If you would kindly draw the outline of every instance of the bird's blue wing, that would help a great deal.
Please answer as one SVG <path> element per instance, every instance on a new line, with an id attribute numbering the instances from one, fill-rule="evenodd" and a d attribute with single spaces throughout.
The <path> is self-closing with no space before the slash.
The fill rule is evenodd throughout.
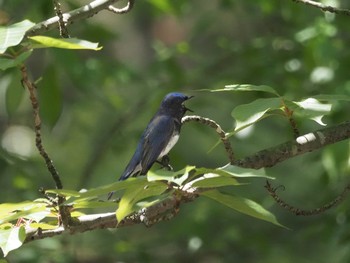
<path id="1" fill-rule="evenodd" d="M 126 179 L 139 173 L 141 170 L 141 163 L 142 149 L 144 140 L 141 137 L 141 141 L 139 142 L 135 152 L 131 159 L 120 178 L 118 179 L 121 181 Z"/>
<path id="2" fill-rule="evenodd" d="M 169 116 L 163 115 L 158 115 L 152 120 L 146 130 L 145 135 L 141 160 L 141 165 L 142 169 L 141 174 L 146 174 L 153 164 L 158 158 L 161 153 L 168 144 L 174 132 L 175 128 L 175 123 L 173 118 Z"/>

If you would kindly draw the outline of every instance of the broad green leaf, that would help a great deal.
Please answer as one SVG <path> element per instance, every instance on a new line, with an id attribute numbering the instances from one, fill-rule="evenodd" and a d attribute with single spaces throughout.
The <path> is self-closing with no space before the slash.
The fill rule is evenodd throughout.
<path id="1" fill-rule="evenodd" d="M 232 91 L 258 91 L 265 92 L 273 94 L 277 96 L 279 96 L 278 92 L 276 90 L 269 86 L 264 85 L 260 85 L 242 84 L 234 84 L 230 85 L 225 85 L 225 88 L 223 89 L 209 90 L 212 92 Z"/>
<path id="2" fill-rule="evenodd" d="M 5 229 L 0 230 L 0 246 L 2 250 L 5 257 L 6 257 L 9 252 L 18 248 L 22 245 L 24 241 L 26 236 L 24 226 L 19 226 L 21 227 L 16 227 L 7 229 L 3 230 Z"/>
<path id="3" fill-rule="evenodd" d="M 134 211 L 137 211 L 143 208 L 146 208 L 154 205 L 165 200 L 171 196 L 172 196 L 175 190 L 171 189 L 173 190 L 167 191 L 166 192 L 166 193 L 151 197 L 148 198 L 144 200 L 140 201 L 135 204 L 136 210 Z"/>
<path id="4" fill-rule="evenodd" d="M 50 214 L 50 209 L 47 208 L 47 204 L 43 202 L 35 202 L 26 201 L 28 202 L 14 203 L 8 203 L 0 204 L 0 224 L 13 221 L 16 220 L 21 217 L 38 221 L 42 220 L 43 218 L 49 214 Z"/>
<path id="5" fill-rule="evenodd" d="M 45 124 L 52 128 L 53 128 L 58 120 L 62 110 L 62 93 L 59 85 L 60 81 L 58 80 L 56 72 L 54 66 L 50 66 L 43 75 L 43 79 L 38 87 L 38 92 L 40 104 L 40 114 Z"/>
<path id="6" fill-rule="evenodd" d="M 0 68 L 1 70 L 5 70 L 9 68 L 15 67 L 22 64 L 31 54 L 32 53 L 32 49 L 28 51 L 24 52 L 15 57 L 11 58 L 8 58 L 0 57 Z"/>
<path id="7" fill-rule="evenodd" d="M 196 168 L 194 167 L 196 166 L 188 166 L 183 169 L 175 172 L 163 170 L 163 169 L 155 171 L 149 171 L 147 174 L 147 178 L 149 182 L 163 180 L 174 183 L 180 186 L 189 176 L 189 172 Z"/>
<path id="8" fill-rule="evenodd" d="M 24 20 L 24 21 L 4 27 L 0 27 L 0 53 L 4 53 L 8 47 L 15 46 L 19 44 L 22 40 L 27 30 L 34 26 L 34 25 L 35 24 L 28 20 Z"/>
<path id="9" fill-rule="evenodd" d="M 148 184 L 145 176 L 141 176 L 134 178 L 128 178 L 128 180 L 120 181 L 110 184 L 80 192 L 72 190 L 62 189 L 50 189 L 45 191 L 48 193 L 58 194 L 65 197 L 69 197 L 71 198 L 65 202 L 68 204 L 73 204 L 84 203 L 88 200 L 97 198 L 100 196 L 107 196 L 108 193 L 113 191 L 117 192 L 134 186 L 144 186 Z"/>
<path id="10" fill-rule="evenodd" d="M 240 185 L 237 180 L 232 177 L 220 176 L 216 174 L 206 174 L 194 180 L 192 184 L 193 187 L 202 188 L 206 188 L 219 187 L 233 185 L 233 186 Z"/>
<path id="11" fill-rule="evenodd" d="M 90 189 L 87 191 L 80 194 L 80 198 L 82 199 L 89 198 L 93 198 L 103 195 L 107 195 L 109 192 L 116 191 L 116 192 L 122 190 L 135 186 L 139 186 L 137 185 L 144 186 L 148 184 L 147 180 L 145 176 L 138 176 L 140 177 L 132 178 L 128 178 L 128 180 L 120 181 L 118 181 L 114 183 L 106 185 L 96 188 Z"/>
<path id="12" fill-rule="evenodd" d="M 260 177 L 270 179 L 274 179 L 274 178 L 267 175 L 264 168 L 257 170 L 256 169 L 244 168 L 236 166 L 229 164 L 228 164 L 218 169 L 225 171 L 235 177 L 241 178 L 254 177 Z"/>
<path id="13" fill-rule="evenodd" d="M 200 168 L 195 168 L 189 177 L 187 181 L 188 182 L 193 182 L 198 179 L 204 176 L 209 177 L 207 178 L 211 177 L 216 176 L 214 175 L 225 177 L 232 178 L 232 175 L 229 173 L 220 169 L 210 168 L 198 167 Z M 236 180 L 236 185 L 240 185 L 239 184 Z M 194 180 L 192 179 L 197 178 Z M 233 182 L 232 180 L 231 182 Z"/>
<path id="14" fill-rule="evenodd" d="M 211 191 L 206 191 L 200 194 L 214 200 L 235 210 L 241 213 L 272 223 L 279 226 L 282 226 L 276 219 L 274 215 L 257 203 L 251 200 L 244 198 L 236 196 L 224 194 L 216 190 L 209 190 Z"/>
<path id="15" fill-rule="evenodd" d="M 270 116 L 266 113 L 270 110 L 275 110 L 281 108 L 281 98 L 264 98 L 262 99 L 258 99 L 248 104 L 240 105 L 235 108 L 232 112 L 232 117 L 236 120 L 236 124 L 235 131 L 240 130 L 257 122 L 265 117 Z"/>
<path id="16" fill-rule="evenodd" d="M 138 210 L 140 208 L 135 204 L 138 202 L 149 197 L 161 195 L 168 187 L 167 185 L 161 182 L 153 182 L 146 185 L 140 185 L 142 186 L 137 185 L 126 189 L 119 203 L 119 206 L 116 212 L 116 216 L 118 221 L 119 222 L 132 213 Z"/>
<path id="17" fill-rule="evenodd" d="M 7 216 L 4 216 L 0 218 L 0 224 L 7 222 L 10 222 L 18 219 L 21 218 L 31 219 L 36 221 L 38 222 L 44 218 L 52 212 L 45 207 L 35 207 L 25 210 L 20 210 L 9 213 Z"/>
<path id="18" fill-rule="evenodd" d="M 312 120 L 316 122 L 321 125 L 325 126 L 327 124 L 323 123 L 322 118 L 326 115 L 330 113 L 332 106 L 332 104 L 324 104 L 313 98 L 308 98 L 304 100 L 299 102 L 293 102 L 298 106 L 294 111 L 294 112 L 301 115 L 302 116 Z"/>
<path id="19" fill-rule="evenodd" d="M 102 49 L 102 47 L 98 47 L 98 43 L 95 43 L 84 40 L 73 38 L 69 38 L 61 39 L 43 36 L 33 36 L 28 38 L 33 41 L 33 43 L 32 47 L 35 48 L 49 48 L 51 47 L 65 49 L 84 49 L 93 50 L 97 51 Z"/>

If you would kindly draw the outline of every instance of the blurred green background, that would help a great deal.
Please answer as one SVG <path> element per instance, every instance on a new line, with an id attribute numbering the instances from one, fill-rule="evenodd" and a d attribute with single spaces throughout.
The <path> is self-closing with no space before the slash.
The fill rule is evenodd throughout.
<path id="1" fill-rule="evenodd" d="M 43 142 L 62 178 L 65 188 L 71 189 L 92 188 L 113 182 L 119 177 L 134 150 L 140 135 L 165 94 L 172 91 L 180 91 L 196 97 L 186 104 L 199 115 L 216 120 L 227 131 L 233 130 L 234 122 L 231 113 L 234 107 L 268 95 L 261 93 L 212 93 L 198 91 L 202 89 L 217 89 L 229 84 L 244 83 L 269 85 L 288 98 L 298 100 L 317 94 L 350 94 L 350 48 L 349 17 L 322 12 L 314 8 L 285 0 L 251 1 L 239 0 L 193 1 L 148 0 L 136 1 L 134 9 L 126 15 L 116 15 L 105 10 L 87 20 L 77 22 L 67 28 L 71 36 L 99 43 L 104 47 L 101 51 L 75 51 L 52 49 L 35 50 L 27 65 L 33 79 L 39 79 L 38 88 L 43 126 Z M 179 215 L 169 222 L 162 222 L 150 228 L 139 226 L 115 230 L 100 230 L 72 236 L 66 235 L 35 242 L 25 245 L 8 256 L 9 262 L 191 262 L 213 263 L 226 262 L 301 262 L 350 262 L 350 226 L 347 200 L 338 207 L 318 216 L 298 217 L 278 207 L 264 189 L 264 180 L 254 179 L 249 185 L 224 189 L 257 201 L 274 213 L 289 230 L 236 213 L 207 199 L 200 199 L 181 207 Z M 52 180 L 35 148 L 32 112 L 28 96 L 20 84 L 19 69 L 12 69 L 0 73 L 0 202 L 16 202 L 40 197 L 38 187 L 54 188 Z M 306 209 L 317 207 L 333 199 L 342 189 L 348 180 L 350 161 L 348 140 L 315 152 L 292 159 L 267 170 L 268 174 L 277 178 L 274 184 L 286 186 L 286 191 L 278 192 L 284 199 L 298 207 Z M 183 126 L 181 138 L 170 154 L 172 165 L 176 170 L 188 165 L 218 167 L 228 163 L 222 145 L 208 152 L 219 139 L 213 130 L 195 123 Z M 248 131 L 241 133 L 231 140 L 238 158 L 294 138 L 286 119 L 275 117 L 261 122 Z M 54 15 L 51 1 L 41 0 L 32 1 L 9 0 L 0 2 L 0 20 L 2 24 L 13 23 L 28 19 L 37 23 Z M 330 126 L 348 119 L 350 110 L 349 103 L 333 102 L 332 114 L 323 119 Z M 315 123 L 296 118 L 301 133 L 306 133 L 322 127 Z M 61 0 L 63 11 L 73 10 L 89 1 Z M 338 0 L 331 4 L 350 9 L 350 2 Z M 56 38 L 59 34 L 57 30 L 46 33 Z"/>

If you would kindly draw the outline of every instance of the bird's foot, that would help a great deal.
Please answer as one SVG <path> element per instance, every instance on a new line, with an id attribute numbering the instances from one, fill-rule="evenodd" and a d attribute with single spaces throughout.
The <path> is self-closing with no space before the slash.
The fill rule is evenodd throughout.
<path id="1" fill-rule="evenodd" d="M 169 171 L 173 171 L 173 169 L 171 165 L 170 164 L 170 159 L 168 155 L 164 155 L 160 161 L 157 161 L 161 166 L 162 164 L 162 168 L 164 168 L 168 170 Z"/>

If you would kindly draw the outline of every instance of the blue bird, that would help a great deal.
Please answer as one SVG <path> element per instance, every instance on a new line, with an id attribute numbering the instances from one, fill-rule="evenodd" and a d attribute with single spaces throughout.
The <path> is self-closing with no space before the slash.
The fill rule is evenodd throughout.
<path id="1" fill-rule="evenodd" d="M 141 136 L 135 152 L 127 166 L 119 179 L 121 181 L 133 176 L 145 175 L 156 161 L 166 157 L 168 153 L 178 141 L 181 128 L 181 120 L 185 113 L 190 110 L 184 104 L 185 101 L 193 97 L 194 96 L 187 96 L 181 93 L 169 93 L 164 97 L 158 110 L 149 123 Z M 114 192 L 108 194 L 108 199 L 110 199 Z"/>

